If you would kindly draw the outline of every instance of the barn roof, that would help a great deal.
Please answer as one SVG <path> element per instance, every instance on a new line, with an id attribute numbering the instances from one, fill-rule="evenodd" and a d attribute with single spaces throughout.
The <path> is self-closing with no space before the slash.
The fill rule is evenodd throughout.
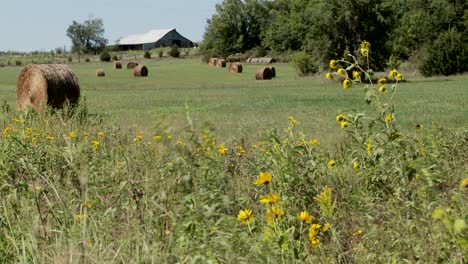
<path id="1" fill-rule="evenodd" d="M 149 32 L 142 34 L 131 35 L 126 37 L 121 38 L 119 42 L 119 45 L 129 45 L 144 44 L 149 43 L 156 42 L 170 32 L 176 29 L 174 28 L 170 29 L 150 30 Z"/>

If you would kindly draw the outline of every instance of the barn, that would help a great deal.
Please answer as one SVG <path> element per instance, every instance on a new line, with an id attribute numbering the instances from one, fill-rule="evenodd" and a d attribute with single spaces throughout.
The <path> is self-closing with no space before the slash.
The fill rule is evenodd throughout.
<path id="1" fill-rule="evenodd" d="M 165 47 L 176 45 L 179 47 L 188 48 L 194 46 L 192 41 L 184 37 L 174 29 L 165 29 L 161 30 L 151 30 L 148 32 L 143 34 L 133 35 L 121 38 L 116 44 L 121 50 L 149 50 L 154 48 Z"/>

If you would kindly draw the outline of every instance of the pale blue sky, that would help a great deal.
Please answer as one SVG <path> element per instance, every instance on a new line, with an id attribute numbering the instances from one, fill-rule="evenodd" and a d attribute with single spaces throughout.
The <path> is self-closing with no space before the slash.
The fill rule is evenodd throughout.
<path id="1" fill-rule="evenodd" d="M 65 32 L 74 19 L 80 23 L 91 16 L 103 18 L 105 30 L 105 36 L 111 44 L 120 37 L 132 34 L 144 33 L 152 29 L 163 29 L 176 28 L 179 33 L 193 41 L 201 41 L 206 25 L 206 20 L 214 14 L 216 4 L 223 0 L 92 0 L 0 0 L 0 50 L 28 51 L 39 50 L 49 51 L 56 48 L 66 46 L 69 50 L 70 42 Z"/>

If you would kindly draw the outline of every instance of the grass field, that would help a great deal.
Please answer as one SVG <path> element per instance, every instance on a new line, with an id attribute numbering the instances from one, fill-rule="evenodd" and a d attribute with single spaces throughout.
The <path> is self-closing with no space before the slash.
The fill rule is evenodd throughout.
<path id="1" fill-rule="evenodd" d="M 362 87 L 344 91 L 339 83 L 320 77 L 298 78 L 290 64 L 275 64 L 279 77 L 270 81 L 254 81 L 255 65 L 246 65 L 243 74 L 231 74 L 225 69 L 208 67 L 196 59 L 144 61 L 149 69 L 149 78 L 134 78 L 130 70 L 113 71 L 110 64 L 71 64 L 80 81 L 86 106 L 76 108 L 74 116 L 48 110 L 36 113 L 15 111 L 15 82 L 21 67 L 0 67 L 0 96 L 13 110 L 3 105 L 0 115 L 0 263 L 349 263 L 466 263 L 468 254 L 468 88 L 468 76 L 441 77 L 428 79 L 407 76 L 408 82 L 399 83 L 392 107 L 376 108 L 365 103 Z M 106 78 L 95 78 L 95 68 L 105 68 Z M 390 93 L 374 96 L 385 102 Z"/>
<path id="2" fill-rule="evenodd" d="M 226 69 L 209 67 L 197 59 L 170 60 L 158 61 L 141 61 L 149 67 L 149 77 L 141 79 L 134 78 L 130 70 L 113 70 L 111 64 L 72 64 L 71 66 L 80 81 L 86 103 L 92 113 L 101 115 L 106 121 L 115 122 L 135 132 L 142 132 L 150 134 L 167 130 L 179 131 L 187 126 L 186 112 L 190 115 L 196 128 L 208 124 L 224 139 L 240 134 L 253 135 L 258 131 L 267 128 L 278 128 L 284 126 L 289 114 L 298 119 L 305 130 L 327 142 L 337 138 L 332 134 L 334 117 L 341 112 L 373 110 L 364 105 L 362 88 L 345 91 L 335 82 L 329 82 L 320 77 L 299 78 L 292 67 L 287 64 L 276 64 L 278 77 L 271 81 L 255 81 L 254 76 L 257 65 L 244 65 L 244 74 L 229 74 Z M 411 131 L 414 126 L 419 123 L 427 125 L 437 124 L 452 128 L 456 128 L 468 123 L 468 91 L 467 86 L 468 76 L 425 79 L 409 79 L 407 83 L 402 83 L 395 99 L 397 110 L 396 117 L 405 130 Z M 17 67 L 0 68 L 0 97 L 15 107 L 15 82 L 21 68 Z M 95 78 L 95 68 L 105 68 L 107 78 Z"/>

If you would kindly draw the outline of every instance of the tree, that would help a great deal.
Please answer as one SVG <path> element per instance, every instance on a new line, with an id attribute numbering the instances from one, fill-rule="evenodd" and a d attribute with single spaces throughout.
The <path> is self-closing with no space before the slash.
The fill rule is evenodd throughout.
<path id="1" fill-rule="evenodd" d="M 88 54 L 92 53 L 95 54 L 103 50 L 108 42 L 108 40 L 103 37 L 104 31 L 104 26 L 102 18 L 90 18 L 87 20 L 85 20 L 82 24 L 75 21 L 68 27 L 67 32 L 67 36 L 71 39 L 72 45 L 72 51 L 80 55 L 84 53 Z"/>
<path id="2" fill-rule="evenodd" d="M 262 0 L 225 0 L 220 4 L 216 4 L 216 13 L 207 22 L 207 26 L 204 37 L 204 42 L 201 48 L 205 52 L 210 51 L 218 56 L 226 56 L 235 53 L 244 52 L 261 45 L 261 35 L 262 29 L 265 25 L 268 19 L 267 2 Z"/>

